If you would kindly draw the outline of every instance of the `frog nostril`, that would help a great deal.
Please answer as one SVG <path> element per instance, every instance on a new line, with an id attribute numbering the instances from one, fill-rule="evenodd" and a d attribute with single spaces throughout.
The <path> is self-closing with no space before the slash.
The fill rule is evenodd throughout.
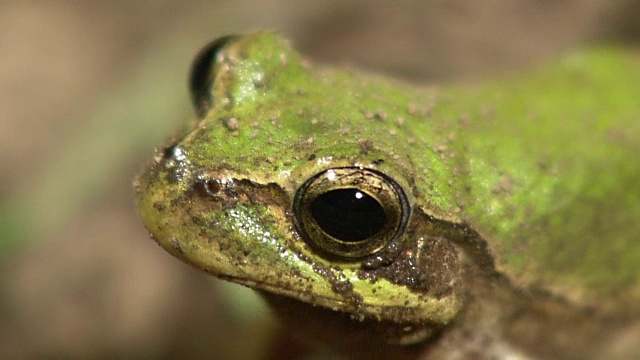
<path id="1" fill-rule="evenodd" d="M 202 196 L 211 198 L 218 199 L 223 186 L 220 180 L 211 178 L 212 179 L 200 179 L 194 183 L 194 187 L 198 194 Z"/>
<path id="2" fill-rule="evenodd" d="M 196 57 L 193 62 L 189 79 L 189 87 L 193 104 L 199 117 L 204 117 L 213 104 L 214 100 L 211 91 L 212 86 L 214 82 L 216 73 L 216 62 L 220 60 L 221 52 L 230 42 L 237 38 L 237 36 L 229 35 L 218 39 L 205 46 Z"/>

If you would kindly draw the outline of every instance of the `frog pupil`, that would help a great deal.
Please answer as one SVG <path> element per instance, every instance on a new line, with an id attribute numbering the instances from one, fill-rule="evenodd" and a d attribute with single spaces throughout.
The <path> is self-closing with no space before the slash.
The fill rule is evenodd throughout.
<path id="1" fill-rule="evenodd" d="M 310 206 L 311 213 L 314 219 L 320 228 L 329 235 L 337 239 L 348 242 L 358 242 L 369 238 L 375 235 L 384 228 L 386 222 L 386 218 L 384 209 L 376 199 L 357 189 L 338 189 L 323 193 L 314 199 Z"/>

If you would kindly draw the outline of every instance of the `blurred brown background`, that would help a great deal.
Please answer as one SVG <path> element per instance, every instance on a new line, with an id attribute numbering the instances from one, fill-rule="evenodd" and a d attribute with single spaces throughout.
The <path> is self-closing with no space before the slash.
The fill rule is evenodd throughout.
<path id="1" fill-rule="evenodd" d="M 157 144 L 165 140 L 178 125 L 192 116 L 185 86 L 190 60 L 202 45 L 219 36 L 265 28 L 278 30 L 311 58 L 321 62 L 345 64 L 422 83 L 427 82 L 466 81 L 526 67 L 553 56 L 566 49 L 589 43 L 608 41 L 637 43 L 640 36 L 640 2 L 633 0 L 409 0 L 391 2 L 379 0 L 340 1 L 336 0 L 297 1 L 273 0 L 196 1 L 10 1 L 0 1 L 0 205 L 0 359 L 64 358 L 163 358 L 255 359 L 265 352 L 278 330 L 251 292 L 214 281 L 170 257 L 151 241 L 138 221 L 132 203 L 132 179 Z"/>

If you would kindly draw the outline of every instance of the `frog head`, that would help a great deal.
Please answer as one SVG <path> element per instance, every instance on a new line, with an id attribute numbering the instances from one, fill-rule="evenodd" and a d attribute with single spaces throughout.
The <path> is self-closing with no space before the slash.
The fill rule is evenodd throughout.
<path id="1" fill-rule="evenodd" d="M 477 235 L 467 229 L 456 215 L 455 190 L 445 181 L 460 159 L 447 155 L 435 144 L 419 154 L 419 162 L 430 166 L 418 169 L 409 149 L 441 135 L 437 126 L 418 137 L 404 125 L 405 121 L 429 122 L 429 104 L 436 92 L 396 91 L 383 80 L 361 78 L 354 73 L 313 67 L 273 33 L 260 33 L 248 36 L 222 38 L 207 46 L 195 60 L 189 85 L 198 117 L 183 137 L 157 153 L 154 163 L 138 178 L 137 197 L 140 216 L 155 240 L 170 253 L 205 272 L 249 287 L 348 314 L 354 320 L 370 320 L 398 325 L 392 340 L 405 343 L 421 340 L 452 321 L 462 307 L 464 249 L 455 243 L 469 243 L 471 257 L 484 250 Z"/>

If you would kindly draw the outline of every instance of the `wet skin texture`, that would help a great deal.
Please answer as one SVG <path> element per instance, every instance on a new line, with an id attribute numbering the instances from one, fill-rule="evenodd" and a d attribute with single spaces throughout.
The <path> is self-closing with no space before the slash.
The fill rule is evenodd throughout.
<path id="1" fill-rule="evenodd" d="M 196 59 L 190 85 L 198 117 L 173 144 L 158 152 L 152 165 L 136 181 L 137 203 L 142 220 L 154 239 L 171 254 L 209 274 L 258 289 L 291 329 L 317 343 L 330 344 L 354 358 L 386 358 L 551 357 L 599 358 L 605 355 L 625 358 L 640 354 L 639 346 L 625 339 L 640 333 L 640 320 L 636 304 L 640 297 L 640 130 L 640 62 L 637 55 L 608 47 L 569 54 L 556 62 L 516 77 L 479 85 L 416 89 L 389 79 L 337 69 L 316 67 L 303 60 L 286 42 L 270 32 L 224 38 L 211 44 Z"/>

